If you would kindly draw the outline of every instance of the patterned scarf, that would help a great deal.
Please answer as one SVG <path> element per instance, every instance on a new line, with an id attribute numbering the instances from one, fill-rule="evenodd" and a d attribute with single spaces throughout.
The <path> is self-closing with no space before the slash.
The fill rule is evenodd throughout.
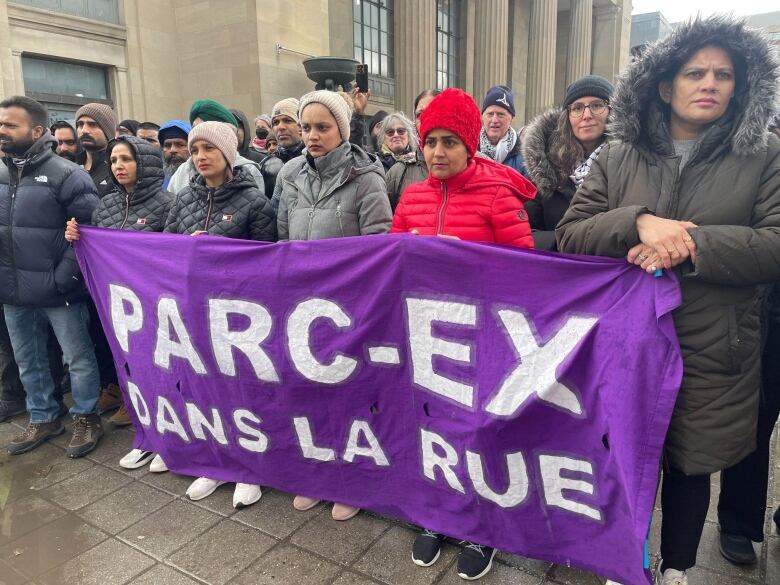
<path id="1" fill-rule="evenodd" d="M 388 155 L 393 157 L 396 162 L 412 163 L 416 161 L 416 153 L 408 148 L 404 151 L 402 153 L 398 154 L 393 153 L 392 151 L 386 143 L 381 144 L 380 152 L 384 155 Z"/>
<path id="2" fill-rule="evenodd" d="M 481 129 L 479 151 L 488 156 L 496 162 L 503 163 L 507 156 L 515 147 L 517 140 L 517 133 L 514 129 L 510 127 L 507 133 L 499 141 L 495 146 L 491 143 L 484 129 Z"/>
<path id="3" fill-rule="evenodd" d="M 577 165 L 574 170 L 572 175 L 569 176 L 575 184 L 576 188 L 580 187 L 589 173 L 593 163 L 606 143 L 605 141 L 593 151 L 587 159 Z"/>

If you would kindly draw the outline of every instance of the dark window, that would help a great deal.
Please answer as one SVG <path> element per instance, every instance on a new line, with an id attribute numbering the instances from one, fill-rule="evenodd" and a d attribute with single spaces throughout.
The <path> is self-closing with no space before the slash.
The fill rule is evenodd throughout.
<path id="1" fill-rule="evenodd" d="M 32 7 L 60 12 L 76 16 L 118 24 L 120 23 L 119 14 L 118 0 L 9 0 L 13 3 L 22 4 Z"/>
<path id="2" fill-rule="evenodd" d="M 393 0 L 355 0 L 353 7 L 353 34 L 354 58 L 368 66 L 369 76 L 369 85 L 373 93 L 392 97 L 394 90 L 393 80 L 394 76 Z"/>
<path id="3" fill-rule="evenodd" d="M 437 85 L 440 90 L 449 87 L 459 87 L 458 71 L 459 67 L 459 52 L 460 48 L 459 35 L 459 17 L 461 6 L 461 0 L 437 0 Z"/>

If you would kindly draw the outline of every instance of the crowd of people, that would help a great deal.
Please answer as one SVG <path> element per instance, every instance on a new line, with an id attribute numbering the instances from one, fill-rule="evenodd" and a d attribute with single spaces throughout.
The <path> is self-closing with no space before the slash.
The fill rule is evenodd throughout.
<path id="1" fill-rule="evenodd" d="M 111 413 L 110 424 L 131 425 L 107 341 L 85 287 L 70 243 L 79 239 L 79 225 L 197 236 L 201 234 L 270 242 L 399 233 L 445 237 L 562 252 L 620 257 L 648 272 L 670 270 L 679 278 L 683 304 L 674 314 L 685 373 L 660 464 L 662 479 L 661 561 L 655 575 L 660 585 L 687 585 L 686 571 L 694 566 L 710 499 L 710 475 L 722 470 L 719 509 L 721 553 L 735 564 L 756 562 L 752 541 L 762 541 L 769 461 L 769 439 L 779 412 L 780 305 L 774 285 L 780 278 L 780 138 L 772 133 L 780 66 L 767 39 L 740 21 L 716 17 L 691 21 L 635 58 L 614 87 L 608 80 L 591 74 L 570 84 L 561 103 L 520 129 L 513 125 L 516 112 L 513 91 L 502 84 L 490 88 L 480 103 L 460 89 L 423 89 L 408 111 L 379 112 L 365 123 L 366 94 L 319 90 L 282 100 L 251 124 L 244 113 L 207 98 L 193 102 L 188 119 L 160 123 L 121 120 L 107 104 L 87 103 L 76 112 L 75 127 L 61 120 L 49 127 L 47 109 L 31 98 L 15 95 L 0 102 L 0 303 L 0 423 L 27 412 L 29 424 L 6 448 L 20 455 L 65 432 L 64 415 L 74 417 L 67 455 L 78 458 L 95 449 L 103 433 L 101 416 Z M 459 576 L 474 581 L 491 570 L 495 549 L 465 542 L 457 562 Z M 424 528 L 413 543 L 412 560 L 423 567 L 436 563 L 445 536 Z M 168 471 L 161 455 L 135 448 L 119 462 L 124 467 Z M 239 508 L 261 499 L 261 486 L 237 483 L 232 503 Z M 192 501 L 210 496 L 223 482 L 201 476 L 186 491 Z M 345 522 L 361 511 L 345 503 L 333 503 L 332 519 Z M 296 510 L 309 510 L 320 501 L 301 493 L 292 501 Z M 70 410 L 62 402 L 67 390 L 73 395 Z"/>

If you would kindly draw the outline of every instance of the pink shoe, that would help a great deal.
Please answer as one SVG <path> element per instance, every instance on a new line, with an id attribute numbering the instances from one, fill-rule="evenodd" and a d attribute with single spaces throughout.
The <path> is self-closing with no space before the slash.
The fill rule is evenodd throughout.
<path id="1" fill-rule="evenodd" d="M 346 521 L 352 518 L 360 512 L 360 508 L 353 507 L 345 504 L 338 503 L 334 503 L 332 510 L 332 518 L 337 521 Z"/>
<path id="2" fill-rule="evenodd" d="M 320 503 L 320 500 L 311 498 L 304 496 L 295 496 L 293 503 L 294 508 L 299 511 L 306 511 L 311 509 Z"/>

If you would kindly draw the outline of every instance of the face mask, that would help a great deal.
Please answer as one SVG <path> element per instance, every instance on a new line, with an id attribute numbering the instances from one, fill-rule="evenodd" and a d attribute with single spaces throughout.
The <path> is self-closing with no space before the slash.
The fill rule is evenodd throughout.
<path id="1" fill-rule="evenodd" d="M 262 140 L 267 138 L 269 132 L 267 129 L 263 128 L 256 128 L 256 134 L 257 138 Z"/>

